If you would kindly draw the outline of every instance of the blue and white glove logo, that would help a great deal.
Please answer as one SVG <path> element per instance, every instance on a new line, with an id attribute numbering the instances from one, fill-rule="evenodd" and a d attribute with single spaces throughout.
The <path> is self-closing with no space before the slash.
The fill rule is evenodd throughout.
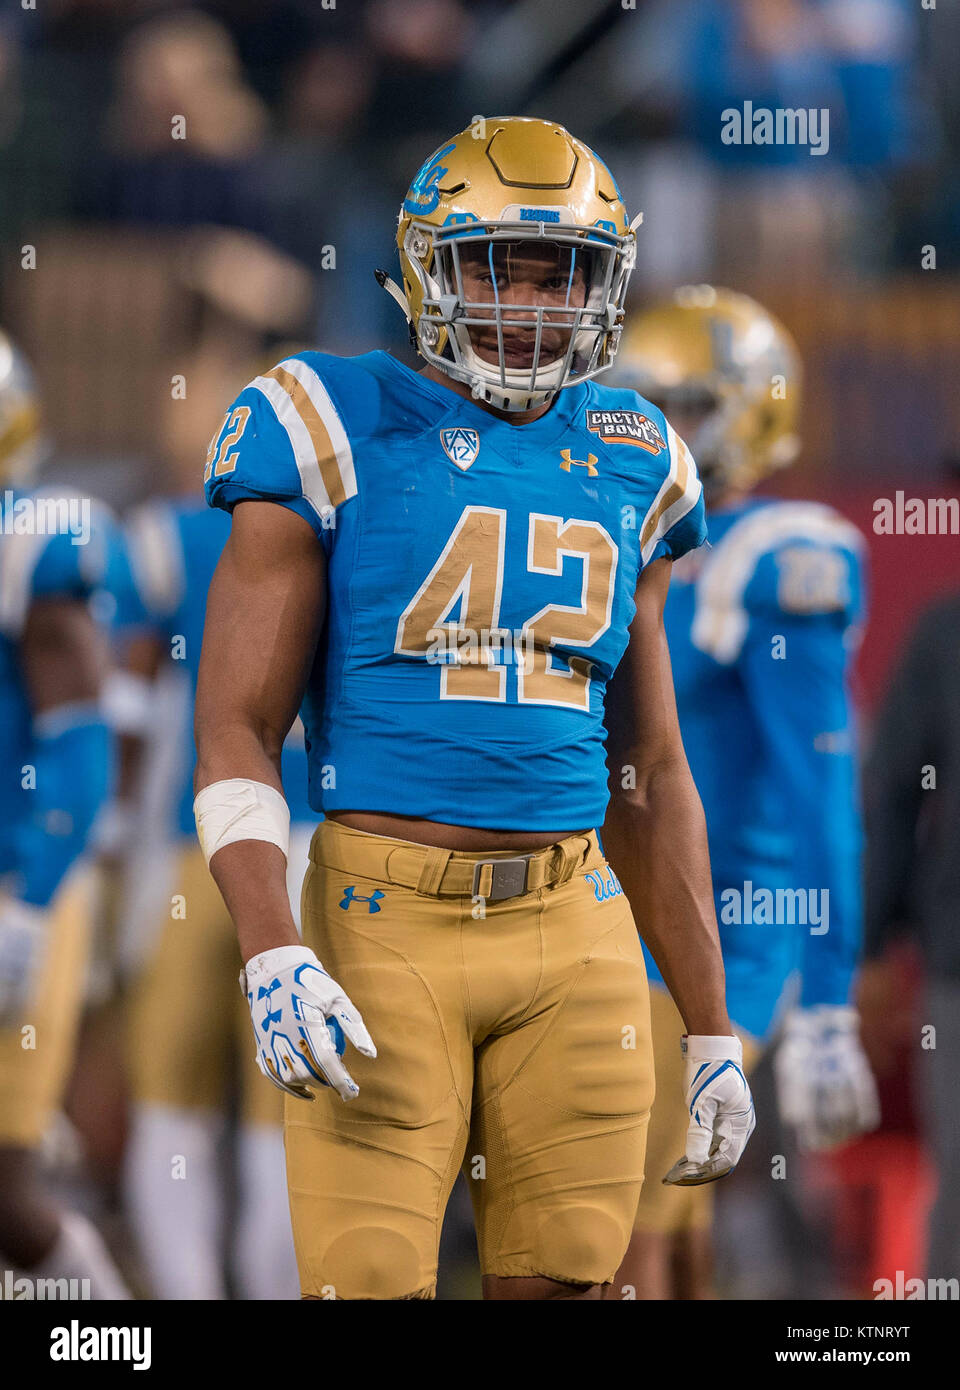
<path id="1" fill-rule="evenodd" d="M 354 1098 L 360 1090 L 342 1062 L 347 1040 L 364 1056 L 376 1057 L 376 1049 L 358 1011 L 336 982 L 323 969 L 313 952 L 300 946 L 278 948 L 253 958 L 241 974 L 241 983 L 250 1007 L 257 1047 L 257 1062 L 262 1072 L 281 1089 L 300 1098 L 313 1099 L 312 1088 L 331 1085 L 345 1101 Z"/>
<path id="2" fill-rule="evenodd" d="M 685 1153 L 672 1167 L 662 1182 L 674 1185 L 699 1185 L 723 1177 L 735 1168 L 756 1123 L 752 1095 L 742 1069 L 742 1045 L 736 1036 L 691 1036 L 684 1038 L 686 1104 L 690 1116 Z"/>

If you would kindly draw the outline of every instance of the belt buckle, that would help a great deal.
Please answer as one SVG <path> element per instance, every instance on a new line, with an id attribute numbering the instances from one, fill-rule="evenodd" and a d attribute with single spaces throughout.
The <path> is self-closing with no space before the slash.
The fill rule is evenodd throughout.
<path id="1" fill-rule="evenodd" d="M 479 880 L 481 870 L 489 864 L 492 870 L 491 892 L 487 895 L 487 901 L 498 901 L 520 895 L 526 891 L 529 861 L 531 856 L 527 855 L 506 859 L 479 861 L 475 864 L 473 880 L 473 898 L 479 897 Z"/>

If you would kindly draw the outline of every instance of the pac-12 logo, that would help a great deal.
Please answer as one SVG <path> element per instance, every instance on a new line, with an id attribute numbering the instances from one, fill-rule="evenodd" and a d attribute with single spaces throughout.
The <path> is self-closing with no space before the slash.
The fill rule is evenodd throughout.
<path id="1" fill-rule="evenodd" d="M 441 430 L 440 435 L 441 444 L 450 460 L 463 470 L 467 469 L 478 456 L 480 445 L 479 434 L 474 428 L 454 427 Z"/>
<path id="2" fill-rule="evenodd" d="M 619 881 L 611 868 L 607 866 L 605 877 L 601 872 L 588 872 L 584 876 L 594 889 L 595 900 L 602 901 L 622 894 L 623 890 Z"/>

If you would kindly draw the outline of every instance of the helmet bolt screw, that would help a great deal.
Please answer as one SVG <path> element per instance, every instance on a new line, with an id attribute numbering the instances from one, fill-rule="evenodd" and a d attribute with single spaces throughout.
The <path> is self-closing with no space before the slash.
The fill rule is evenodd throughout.
<path id="1" fill-rule="evenodd" d="M 419 332 L 421 341 L 426 347 L 434 347 L 438 341 L 439 337 L 439 331 L 435 324 L 429 323 L 430 322 L 421 324 Z"/>

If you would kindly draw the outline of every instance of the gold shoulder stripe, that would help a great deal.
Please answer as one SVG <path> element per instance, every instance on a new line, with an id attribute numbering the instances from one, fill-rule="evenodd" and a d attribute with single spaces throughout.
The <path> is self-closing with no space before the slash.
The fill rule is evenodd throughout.
<path id="1" fill-rule="evenodd" d="M 335 448 L 328 429 L 305 388 L 297 378 L 281 364 L 264 374 L 266 378 L 275 380 L 290 398 L 294 408 L 310 438 L 321 475 L 325 491 L 331 505 L 336 508 L 347 499 Z"/>

